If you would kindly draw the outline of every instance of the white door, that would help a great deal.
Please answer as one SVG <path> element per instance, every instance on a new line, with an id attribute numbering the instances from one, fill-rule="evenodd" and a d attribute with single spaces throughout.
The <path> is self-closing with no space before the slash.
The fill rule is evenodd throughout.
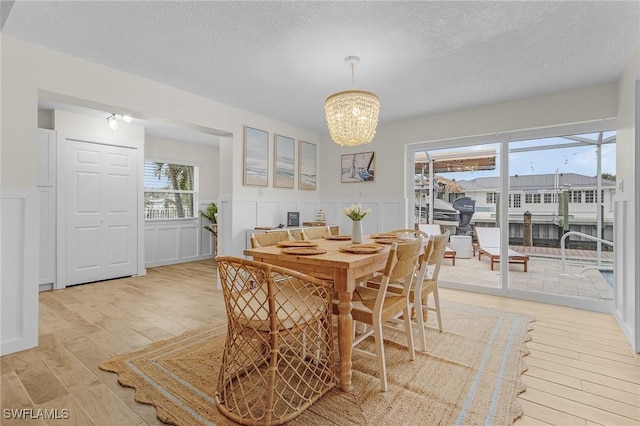
<path id="1" fill-rule="evenodd" d="M 65 207 L 65 255 L 66 285 L 78 284 L 126 276 L 135 275 L 137 270 L 137 153 L 136 149 L 65 139 L 65 148 L 64 196 Z"/>

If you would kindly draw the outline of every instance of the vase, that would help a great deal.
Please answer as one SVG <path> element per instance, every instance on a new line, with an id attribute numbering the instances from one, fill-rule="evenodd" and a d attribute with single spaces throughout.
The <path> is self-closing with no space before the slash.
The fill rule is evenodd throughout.
<path id="1" fill-rule="evenodd" d="M 362 243 L 363 239 L 362 222 L 360 221 L 353 221 L 352 224 L 352 230 L 351 239 L 352 243 Z"/>

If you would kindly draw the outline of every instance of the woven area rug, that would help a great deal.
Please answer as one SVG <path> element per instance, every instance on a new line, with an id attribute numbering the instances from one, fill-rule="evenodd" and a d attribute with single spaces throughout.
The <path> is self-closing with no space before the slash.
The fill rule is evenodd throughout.
<path id="1" fill-rule="evenodd" d="M 405 347 L 401 344 L 403 336 L 385 332 L 385 345 L 389 391 L 381 393 L 375 361 L 353 355 L 353 392 L 344 392 L 335 388 L 289 424 L 312 425 L 426 425 L 473 425 L 477 424 L 510 425 L 523 414 L 516 397 L 526 389 L 519 378 L 526 367 L 523 357 L 529 353 L 524 343 L 530 339 L 528 332 L 536 318 L 463 304 L 443 301 L 442 308 L 444 332 L 438 332 L 433 314 L 428 317 L 428 352 L 416 351 L 416 361 L 410 361 Z M 100 364 L 101 369 L 117 373 L 119 382 L 124 386 L 135 388 L 136 402 L 155 405 L 159 419 L 166 423 L 180 425 L 235 424 L 219 413 L 214 398 L 220 360 L 226 334 L 226 322 L 218 322 L 208 327 L 192 331 L 172 339 L 156 343 L 136 352 L 117 356 Z"/>

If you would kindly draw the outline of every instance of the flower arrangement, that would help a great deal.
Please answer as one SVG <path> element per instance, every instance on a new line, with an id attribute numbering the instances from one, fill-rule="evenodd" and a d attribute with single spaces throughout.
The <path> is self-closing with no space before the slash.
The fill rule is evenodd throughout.
<path id="1" fill-rule="evenodd" d="M 352 220 L 354 221 L 358 221 L 362 220 L 365 216 L 367 214 L 371 212 L 371 210 L 369 209 L 365 209 L 363 210 L 359 204 L 357 205 L 353 205 L 349 207 L 344 208 L 344 214 Z"/>

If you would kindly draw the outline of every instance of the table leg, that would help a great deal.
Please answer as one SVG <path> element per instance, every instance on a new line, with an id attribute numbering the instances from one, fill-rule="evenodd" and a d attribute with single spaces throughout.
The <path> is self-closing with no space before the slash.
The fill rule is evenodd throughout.
<path id="1" fill-rule="evenodd" d="M 352 296 L 351 292 L 345 291 L 338 291 L 339 301 L 338 308 L 339 312 L 338 319 L 338 340 L 340 363 L 340 386 L 342 390 L 348 392 L 352 390 L 352 386 L 351 382 L 352 376 L 352 362 L 353 320 L 351 313 L 352 305 L 351 300 Z"/>

